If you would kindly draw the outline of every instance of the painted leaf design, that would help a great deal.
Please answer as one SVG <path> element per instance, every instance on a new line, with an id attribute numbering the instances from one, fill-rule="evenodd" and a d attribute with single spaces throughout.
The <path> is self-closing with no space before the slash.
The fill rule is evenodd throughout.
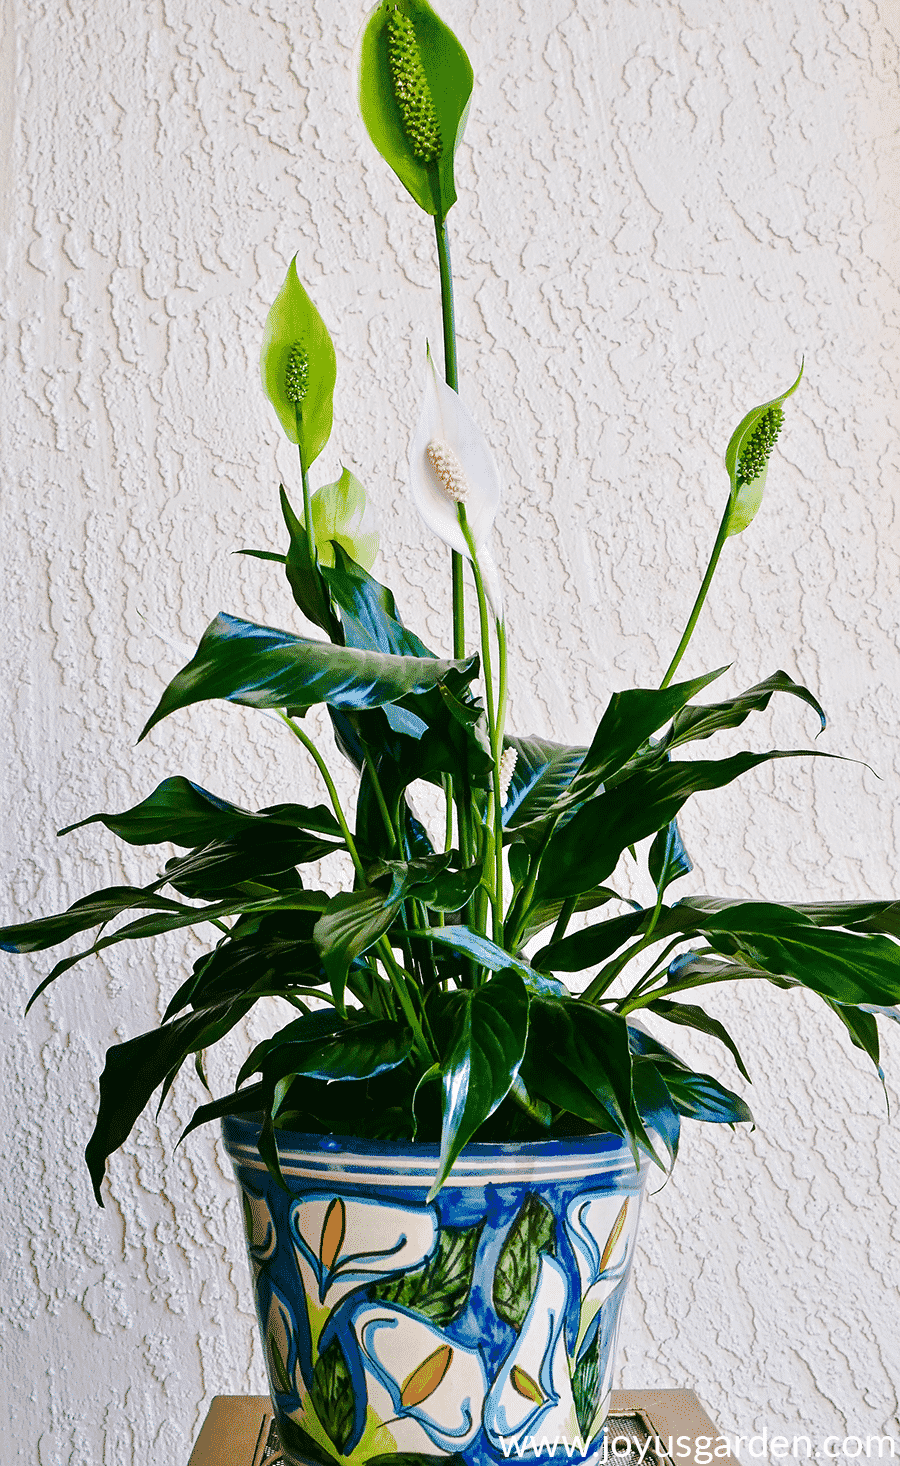
<path id="1" fill-rule="evenodd" d="M 369 1457 L 364 1466 L 465 1466 L 465 1459 L 460 1453 L 446 1454 L 432 1454 L 417 1452 L 393 1452 Z"/>
<path id="2" fill-rule="evenodd" d="M 323 1224 L 320 1245 L 320 1260 L 324 1271 L 330 1271 L 340 1253 L 345 1234 L 346 1224 L 346 1209 L 341 1198 L 337 1197 L 329 1204 Z"/>
<path id="3" fill-rule="evenodd" d="M 597 1327 L 591 1341 L 583 1352 L 573 1373 L 572 1380 L 572 1387 L 578 1424 L 582 1435 L 586 1436 L 595 1417 L 599 1403 L 602 1382 L 600 1364 L 601 1329 Z"/>
<path id="4" fill-rule="evenodd" d="M 319 1466 L 337 1466 L 337 1460 L 296 1421 L 280 1412 L 277 1419 L 277 1428 L 279 1440 L 282 1446 L 304 1460 L 315 1463 Z M 284 1459 L 277 1456 L 271 1459 L 274 1463 Z"/>
<path id="5" fill-rule="evenodd" d="M 494 1276 L 493 1295 L 494 1307 L 502 1320 L 518 1330 L 522 1327 L 537 1286 L 540 1254 L 544 1253 L 555 1254 L 555 1223 L 551 1210 L 531 1192 L 524 1201 L 503 1245 Z"/>
<path id="6" fill-rule="evenodd" d="M 341 1348 L 337 1340 L 333 1340 L 319 1357 L 314 1370 L 309 1393 L 310 1401 L 329 1438 L 339 1452 L 343 1453 L 351 1437 L 354 1421 L 354 1397 L 351 1377 Z"/>
<path id="7" fill-rule="evenodd" d="M 406 1408 L 417 1406 L 430 1397 L 437 1389 L 447 1372 L 453 1359 L 453 1349 L 448 1343 L 436 1348 L 406 1379 L 403 1383 L 400 1396 L 401 1405 Z"/>
<path id="8" fill-rule="evenodd" d="M 599 1265 L 599 1273 L 602 1274 L 606 1269 L 625 1225 L 629 1203 L 627 1198 L 621 1208 L 602 1252 Z"/>
<path id="9" fill-rule="evenodd" d="M 424 1266 L 398 1278 L 386 1279 L 375 1285 L 371 1297 L 398 1304 L 427 1318 L 440 1327 L 445 1327 L 461 1314 L 466 1304 L 472 1285 L 475 1257 L 483 1224 L 470 1228 L 444 1228 L 440 1231 L 436 1251 Z"/>
<path id="10" fill-rule="evenodd" d="M 515 1390 L 521 1395 L 537 1404 L 542 1404 L 545 1398 L 544 1393 L 537 1382 L 524 1370 L 519 1365 L 514 1365 L 511 1371 L 510 1379 Z"/>
<path id="11" fill-rule="evenodd" d="M 293 1335 L 293 1321 L 287 1306 L 273 1289 L 269 1308 L 266 1331 L 266 1343 L 272 1381 L 278 1391 L 284 1394 L 293 1394 L 293 1389 L 289 1367 Z"/>

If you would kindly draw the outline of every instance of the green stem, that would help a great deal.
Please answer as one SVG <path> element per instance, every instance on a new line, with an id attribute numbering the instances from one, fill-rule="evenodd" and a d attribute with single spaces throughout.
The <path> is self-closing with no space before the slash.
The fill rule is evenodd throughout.
<path id="1" fill-rule="evenodd" d="M 684 655 L 696 625 L 714 575 L 722 549 L 728 536 L 727 530 L 731 514 L 732 502 L 730 497 L 722 518 L 707 568 L 691 613 L 679 644 L 660 685 L 661 690 L 668 686 Z"/>
<path id="2" fill-rule="evenodd" d="M 302 412 L 299 404 L 294 407 L 298 439 L 298 453 L 300 464 L 303 497 L 304 521 L 308 544 L 310 557 L 314 564 L 317 563 L 317 557 L 307 470 L 300 441 L 302 421 Z"/>
<path id="3" fill-rule="evenodd" d="M 502 939 L 503 893 L 502 830 L 500 782 L 500 764 L 502 752 L 502 731 L 497 714 L 499 704 L 495 703 L 490 640 L 490 617 L 475 545 L 463 504 L 458 504 L 458 517 L 469 551 L 475 582 L 479 614 L 486 708 L 493 763 L 492 786 L 492 806 L 488 813 L 488 823 L 492 828 L 494 876 L 492 935 L 496 943 Z M 505 638 L 498 638 L 500 665 L 505 664 Z M 506 674 L 504 665 L 500 682 L 500 691 L 505 695 Z"/>
<path id="4" fill-rule="evenodd" d="M 375 795 L 391 847 L 396 850 L 397 854 L 401 854 L 397 833 L 387 805 L 374 763 L 367 747 L 364 752 L 365 761 Z"/>
<path id="5" fill-rule="evenodd" d="M 551 944 L 560 940 L 565 933 L 568 924 L 575 910 L 577 903 L 577 897 L 572 897 L 564 902 L 550 938 Z"/>
<path id="6" fill-rule="evenodd" d="M 290 730 L 309 752 L 317 766 L 326 786 L 335 816 L 339 824 L 358 878 L 364 887 L 368 882 L 334 784 L 327 766 L 314 743 L 287 713 L 278 714 Z"/>
<path id="7" fill-rule="evenodd" d="M 446 219 L 436 213 L 434 221 L 440 277 L 442 322 L 445 380 L 454 391 L 458 391 L 458 377 L 453 284 Z M 457 551 L 451 551 L 451 564 L 453 619 L 453 656 L 461 660 L 465 655 L 464 592 L 463 558 Z"/>

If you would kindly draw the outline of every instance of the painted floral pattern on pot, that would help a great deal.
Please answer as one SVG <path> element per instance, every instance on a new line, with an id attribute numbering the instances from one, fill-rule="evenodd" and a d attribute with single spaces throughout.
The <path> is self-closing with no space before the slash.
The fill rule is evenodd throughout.
<path id="1" fill-rule="evenodd" d="M 590 1460 L 599 1453 L 610 1392 L 618 1320 L 632 1255 L 646 1166 L 638 1173 L 625 1146 L 609 1136 L 524 1146 L 472 1146 L 464 1154 L 432 1204 L 425 1201 L 436 1169 L 437 1148 L 290 1135 L 279 1145 L 288 1193 L 270 1178 L 256 1148 L 257 1126 L 232 1117 L 222 1127 L 239 1186 L 272 1395 L 286 1460 L 304 1466 L 402 1465 L 474 1466 L 551 1456 Z"/>

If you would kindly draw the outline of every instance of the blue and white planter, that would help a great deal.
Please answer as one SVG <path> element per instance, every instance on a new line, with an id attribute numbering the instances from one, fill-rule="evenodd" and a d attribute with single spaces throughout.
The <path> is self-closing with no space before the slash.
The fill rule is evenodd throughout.
<path id="1" fill-rule="evenodd" d="M 619 1314 L 630 1267 L 647 1164 L 637 1171 L 626 1145 L 609 1136 L 522 1145 L 469 1145 L 433 1203 L 425 1202 L 437 1168 L 438 1146 L 372 1142 L 319 1135 L 279 1135 L 279 1151 L 289 1194 L 272 1181 L 257 1150 L 258 1125 L 231 1116 L 222 1123 L 225 1142 L 241 1192 L 247 1238 L 273 1401 L 286 1459 L 295 1466 L 387 1466 L 398 1456 L 406 1466 L 453 1462 L 453 1466 L 492 1466 L 503 1461 L 547 1457 L 592 1461 L 600 1452 L 609 1401 Z"/>

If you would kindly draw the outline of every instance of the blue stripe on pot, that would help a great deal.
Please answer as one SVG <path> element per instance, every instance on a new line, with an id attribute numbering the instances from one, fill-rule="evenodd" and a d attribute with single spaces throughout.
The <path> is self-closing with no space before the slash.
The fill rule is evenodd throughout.
<path id="1" fill-rule="evenodd" d="M 278 1137 L 287 1193 L 270 1178 L 257 1150 L 258 1125 L 233 1116 L 223 1122 L 224 1139 L 242 1195 L 245 1225 L 273 1400 L 287 1460 L 295 1466 L 354 1466 L 403 1454 L 406 1466 L 493 1466 L 508 1459 L 557 1458 L 593 1461 L 599 1453 L 611 1382 L 619 1314 L 632 1256 L 647 1166 L 636 1170 L 627 1147 L 611 1135 L 520 1145 L 469 1145 L 432 1204 L 425 1200 L 438 1165 L 438 1147 L 286 1133 Z"/>

